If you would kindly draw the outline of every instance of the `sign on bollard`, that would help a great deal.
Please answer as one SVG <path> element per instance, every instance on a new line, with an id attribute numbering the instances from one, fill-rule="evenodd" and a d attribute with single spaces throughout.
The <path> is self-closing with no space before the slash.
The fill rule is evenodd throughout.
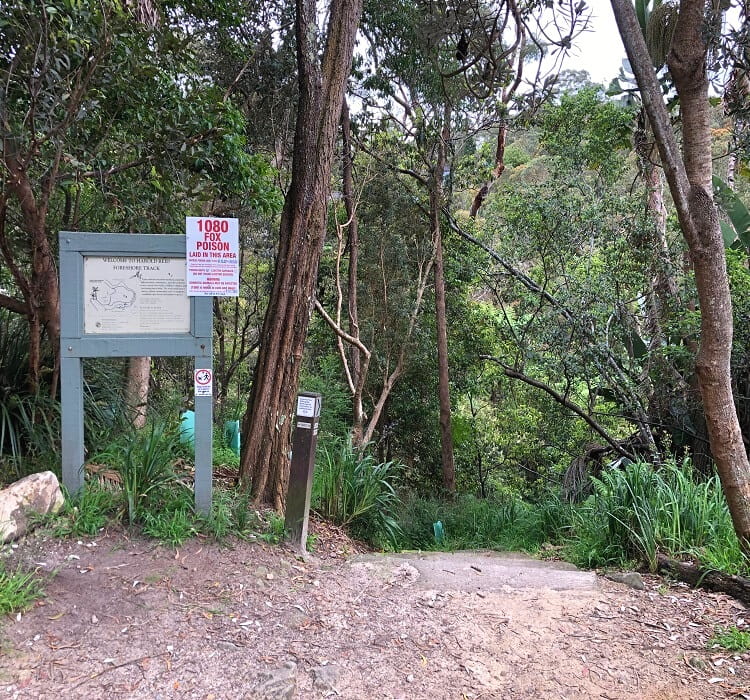
<path id="1" fill-rule="evenodd" d="M 303 392 L 298 395 L 289 482 L 286 503 L 285 528 L 290 542 L 302 550 L 306 550 L 310 502 L 321 405 L 321 394 Z"/>

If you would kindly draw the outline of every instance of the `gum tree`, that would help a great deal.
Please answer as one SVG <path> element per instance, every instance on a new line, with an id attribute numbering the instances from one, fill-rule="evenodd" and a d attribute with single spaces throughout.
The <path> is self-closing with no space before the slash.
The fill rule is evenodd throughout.
<path id="1" fill-rule="evenodd" d="M 708 65 L 709 41 L 716 28 L 716 19 L 705 0 L 681 0 L 667 62 L 680 101 L 682 152 L 678 147 L 659 84 L 631 0 L 611 0 L 613 11 L 655 136 L 661 159 L 694 270 L 701 316 L 701 335 L 696 368 L 712 452 L 727 500 L 737 535 L 745 551 L 750 551 L 750 466 L 743 441 L 733 397 L 730 367 L 733 331 L 732 308 L 723 240 L 712 190 L 712 165 Z"/>
<path id="2" fill-rule="evenodd" d="M 355 39 L 362 11 L 362 0 L 332 0 L 328 9 L 326 33 L 322 40 L 317 29 L 318 9 L 315 0 L 296 0 L 295 30 L 299 94 L 295 132 L 291 182 L 282 213 L 273 287 L 265 317 L 253 384 L 243 427 L 243 450 L 240 469 L 242 483 L 252 490 L 256 501 L 272 504 L 279 510 L 283 507 L 288 476 L 292 421 L 302 356 L 314 297 L 314 289 L 325 235 L 327 207 L 336 136 L 346 82 L 350 72 Z M 319 51 L 320 42 L 324 45 L 322 56 Z"/>

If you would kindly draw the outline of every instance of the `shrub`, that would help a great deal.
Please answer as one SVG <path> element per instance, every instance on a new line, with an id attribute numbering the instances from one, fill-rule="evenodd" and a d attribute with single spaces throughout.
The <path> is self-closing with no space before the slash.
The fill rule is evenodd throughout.
<path id="1" fill-rule="evenodd" d="M 656 569 L 657 555 L 660 551 L 675 557 L 687 554 L 697 556 L 706 564 L 733 573 L 739 573 L 748 567 L 732 527 L 731 520 L 718 476 L 697 482 L 689 460 L 685 460 L 681 466 L 669 462 L 656 470 L 647 464 L 630 464 L 623 470 L 605 470 L 599 479 L 594 479 L 594 494 L 575 510 L 574 537 L 568 550 L 575 561 L 587 566 L 623 565 L 632 560 L 643 560 L 652 571 Z"/>
<path id="2" fill-rule="evenodd" d="M 321 450 L 321 463 L 316 471 L 313 492 L 313 502 L 317 511 L 324 517 L 342 525 L 349 526 L 358 534 L 376 542 L 381 538 L 390 543 L 395 543 L 400 535 L 400 529 L 395 517 L 399 500 L 395 488 L 402 465 L 392 461 L 378 463 L 372 455 L 359 455 L 349 439 L 334 441 L 330 447 L 326 446 Z"/>
<path id="3" fill-rule="evenodd" d="M 482 499 L 469 495 L 463 495 L 452 502 L 414 497 L 405 501 L 399 513 L 399 524 L 403 533 L 398 542 L 402 548 L 429 550 L 487 549 L 536 551 L 547 538 L 548 534 L 541 509 L 514 496 L 498 497 Z M 442 522 L 444 535 L 442 541 L 438 542 L 434 532 L 434 524 L 438 521 Z M 562 524 L 556 523 L 555 527 L 562 528 Z M 553 516 L 547 513 L 548 521 Z"/>
<path id="4" fill-rule="evenodd" d="M 149 427 L 127 434 L 106 452 L 98 456 L 97 461 L 111 460 L 111 465 L 120 475 L 124 492 L 127 500 L 128 519 L 131 525 L 137 521 L 139 505 L 150 493 L 175 481 L 175 474 L 173 470 L 173 464 L 178 443 L 178 430 L 169 428 L 163 422 L 158 422 Z"/>

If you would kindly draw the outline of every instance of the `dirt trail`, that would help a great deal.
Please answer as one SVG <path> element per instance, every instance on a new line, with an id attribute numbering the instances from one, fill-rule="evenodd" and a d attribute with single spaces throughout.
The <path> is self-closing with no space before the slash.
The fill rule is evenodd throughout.
<path id="1" fill-rule="evenodd" d="M 26 614 L 4 620 L 0 634 L 0 698 L 325 698 L 645 698 L 662 699 L 750 697 L 750 656 L 705 648 L 717 625 L 744 625 L 744 608 L 725 596 L 696 592 L 649 577 L 643 592 L 599 578 L 592 590 L 514 589 L 508 585 L 461 590 L 450 582 L 450 572 L 434 587 L 413 564 L 401 559 L 347 561 L 348 545 L 321 543 L 320 559 L 303 561 L 283 547 L 238 541 L 229 548 L 195 540 L 177 552 L 114 532 L 89 541 L 62 541 L 33 537 L 12 551 L 12 557 L 56 573 L 46 587 L 47 597 Z"/>

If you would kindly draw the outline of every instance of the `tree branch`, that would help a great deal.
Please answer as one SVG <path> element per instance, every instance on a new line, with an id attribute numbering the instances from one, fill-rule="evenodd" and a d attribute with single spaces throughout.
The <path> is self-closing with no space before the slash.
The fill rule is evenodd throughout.
<path id="1" fill-rule="evenodd" d="M 27 303 L 4 294 L 0 293 L 0 307 L 7 309 L 15 313 L 26 316 L 30 313 L 30 309 Z"/>
<path id="2" fill-rule="evenodd" d="M 371 353 L 365 345 L 358 339 L 344 331 L 325 310 L 317 298 L 314 301 L 315 308 L 337 336 L 356 347 L 369 359 Z"/>
<path id="3" fill-rule="evenodd" d="M 606 430 L 580 407 L 548 385 L 525 374 L 505 364 L 499 358 L 481 354 L 480 359 L 491 361 L 498 365 L 507 377 L 519 380 L 529 385 L 542 390 L 548 394 L 556 401 L 580 417 L 614 449 L 620 455 L 636 462 L 636 456 L 625 450 L 618 441 L 611 437 Z"/>

